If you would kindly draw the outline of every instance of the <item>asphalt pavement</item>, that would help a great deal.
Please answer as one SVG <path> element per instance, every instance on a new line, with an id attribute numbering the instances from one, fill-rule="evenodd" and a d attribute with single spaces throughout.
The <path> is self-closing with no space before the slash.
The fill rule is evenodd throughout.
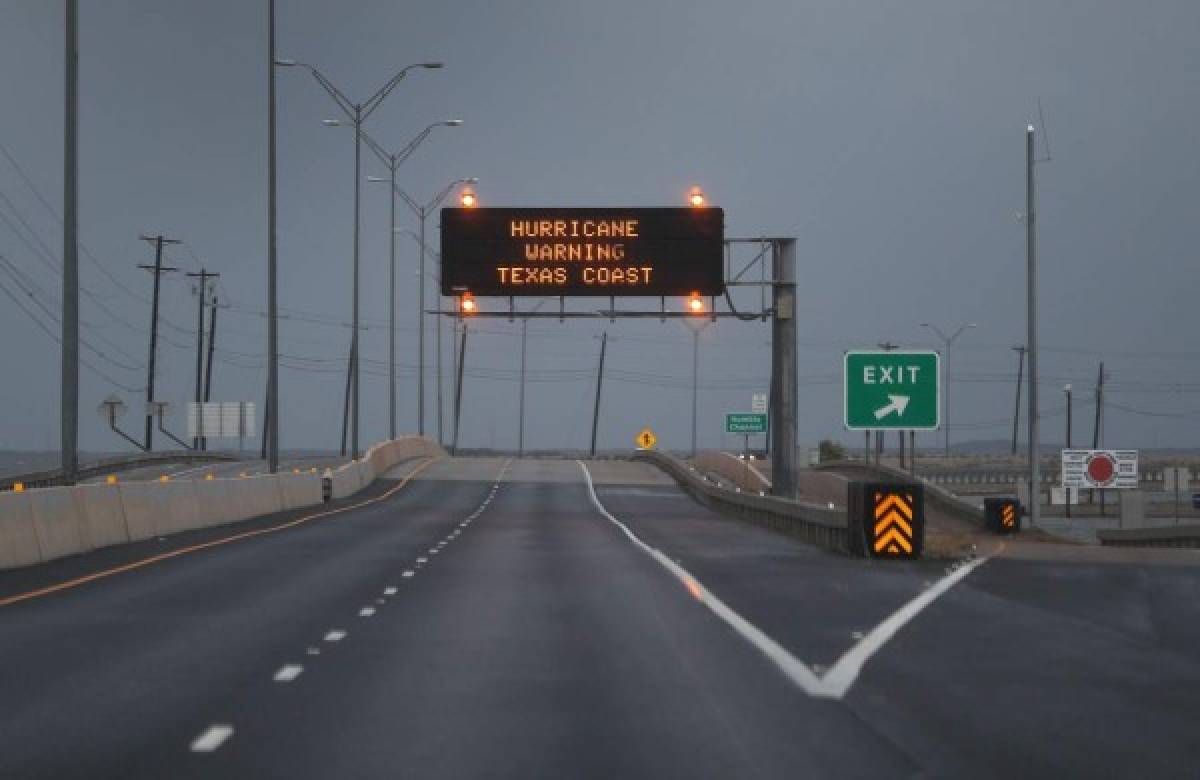
<path id="1" fill-rule="evenodd" d="M 1081 777 L 1104 776 L 1194 777 L 1200 758 L 1200 554 L 1114 556 L 1043 545 L 1035 556 L 1015 541 L 984 562 L 873 562 L 844 558 L 711 513 L 645 463 L 559 461 L 483 459 L 438 460 L 402 483 L 418 465 L 407 463 L 363 495 L 335 504 L 342 512 L 188 554 L 186 539 L 97 552 L 0 576 L 0 599 L 46 583 L 107 570 L 112 575 L 0 608 L 0 777 Z M 130 561 L 153 554 L 156 544 L 186 551 L 174 558 L 127 571 Z M 281 516 L 205 533 L 225 536 L 288 519 Z"/>

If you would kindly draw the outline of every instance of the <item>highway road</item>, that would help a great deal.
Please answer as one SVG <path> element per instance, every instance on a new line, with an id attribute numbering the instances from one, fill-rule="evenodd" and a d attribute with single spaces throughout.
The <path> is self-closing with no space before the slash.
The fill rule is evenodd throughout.
<path id="1" fill-rule="evenodd" d="M 0 575 L 0 777 L 943 777 L 1194 776 L 1200 761 L 1200 555 L 1192 551 L 1113 551 L 1008 541 L 969 562 L 873 562 L 845 558 L 710 513 L 646 463 L 465 458 L 404 464 L 361 495 L 330 505 L 334 513 L 269 530 L 314 514 L 309 510 L 117 548 Z M 198 548 L 251 530 L 264 532 Z"/>

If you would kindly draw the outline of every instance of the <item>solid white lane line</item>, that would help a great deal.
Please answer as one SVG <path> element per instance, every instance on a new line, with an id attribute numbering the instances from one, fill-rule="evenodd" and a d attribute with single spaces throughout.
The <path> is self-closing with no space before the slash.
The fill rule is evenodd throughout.
<path id="1" fill-rule="evenodd" d="M 296 679 L 303 672 L 304 666 L 294 664 L 290 664 L 282 667 L 276 672 L 273 678 L 275 682 L 290 682 Z"/>
<path id="2" fill-rule="evenodd" d="M 370 617 L 374 615 L 376 611 L 374 607 L 362 607 L 358 613 L 360 617 Z"/>
<path id="3" fill-rule="evenodd" d="M 325 635 L 324 640 L 328 642 L 339 642 L 347 636 L 347 632 L 343 630 L 331 630 Z"/>
<path id="4" fill-rule="evenodd" d="M 234 732 L 233 726 L 226 724 L 213 724 L 192 741 L 190 748 L 191 752 L 212 752 L 218 749 Z"/>
<path id="5" fill-rule="evenodd" d="M 609 513 L 599 500 L 589 471 L 583 461 L 577 461 L 584 475 L 590 499 L 597 511 L 615 525 L 634 543 L 680 580 L 692 594 L 777 666 L 790 679 L 808 695 L 823 698 L 841 699 L 853 684 L 866 661 L 876 652 L 902 627 L 939 596 L 989 559 L 981 558 L 959 567 L 891 615 L 846 652 L 824 675 L 818 675 L 814 668 L 803 663 L 775 641 L 737 613 L 704 587 L 684 568 L 656 549 L 646 544 L 626 526 Z"/>
<path id="6" fill-rule="evenodd" d="M 390 586 L 384 589 L 384 593 L 386 596 L 390 596 L 394 595 L 398 592 L 398 588 L 395 586 Z"/>

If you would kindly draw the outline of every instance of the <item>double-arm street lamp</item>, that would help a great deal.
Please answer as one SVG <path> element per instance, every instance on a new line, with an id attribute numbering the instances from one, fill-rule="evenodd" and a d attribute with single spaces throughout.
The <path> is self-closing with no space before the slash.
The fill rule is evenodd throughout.
<path id="1" fill-rule="evenodd" d="M 308 70 L 338 106 L 355 132 L 354 191 L 354 216 L 352 274 L 352 339 L 351 343 L 352 393 L 353 412 L 351 430 L 351 454 L 356 460 L 359 456 L 359 424 L 360 416 L 359 389 L 360 362 L 358 358 L 359 344 L 359 271 L 361 176 L 361 143 L 363 136 L 362 128 L 363 124 L 412 69 L 435 69 L 443 67 L 441 62 L 419 63 L 407 66 L 399 71 L 365 101 L 355 102 L 349 98 L 315 67 L 298 61 L 276 59 L 274 65 L 284 67 L 302 67 Z M 326 120 L 325 125 L 338 126 L 343 124 L 340 120 Z"/>
<path id="2" fill-rule="evenodd" d="M 977 323 L 971 323 L 960 326 L 949 338 L 938 326 L 928 323 L 921 323 L 922 327 L 930 328 L 941 338 L 945 346 L 944 357 L 944 405 L 945 415 L 944 432 L 945 436 L 944 455 L 948 458 L 950 454 L 950 438 L 949 434 L 950 424 L 950 348 L 964 331 L 977 327 Z"/>
<path id="3" fill-rule="evenodd" d="M 393 191 L 389 195 L 390 218 L 389 237 L 390 274 L 389 279 L 389 430 L 391 440 L 397 437 L 396 414 L 396 349 L 395 345 L 396 329 L 396 297 L 395 210 L 396 170 L 437 127 L 458 127 L 464 123 L 460 119 L 439 121 L 429 125 L 396 153 L 389 153 L 368 135 L 363 133 L 362 138 L 379 159 L 389 168 L 390 178 L 367 176 L 369 182 L 390 182 Z"/>
<path id="4" fill-rule="evenodd" d="M 424 338 L 426 276 L 425 265 L 427 250 L 425 235 L 426 219 L 429 213 L 438 208 L 454 188 L 460 185 L 470 185 L 479 182 L 476 177 L 454 179 L 442 190 L 424 204 L 420 203 L 393 182 L 393 192 L 406 203 L 419 220 L 419 242 L 418 330 L 418 434 L 424 435 L 424 397 L 425 377 Z M 438 393 L 437 398 L 438 434 L 439 444 L 444 441 L 442 418 L 442 381 L 441 360 L 442 350 L 441 337 L 442 327 L 439 315 L 437 331 L 438 376 L 437 381 Z"/>

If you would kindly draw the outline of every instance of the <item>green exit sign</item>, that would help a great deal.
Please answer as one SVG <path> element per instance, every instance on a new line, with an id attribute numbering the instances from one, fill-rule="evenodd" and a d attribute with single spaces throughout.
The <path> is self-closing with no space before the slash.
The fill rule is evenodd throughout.
<path id="1" fill-rule="evenodd" d="M 753 413 L 728 413 L 726 417 L 726 433 L 756 434 L 767 433 L 767 414 Z"/>
<path id="2" fill-rule="evenodd" d="M 934 351 L 863 351 L 848 351 L 844 358 L 844 426 L 850 430 L 934 430 L 940 426 L 940 356 Z"/>

